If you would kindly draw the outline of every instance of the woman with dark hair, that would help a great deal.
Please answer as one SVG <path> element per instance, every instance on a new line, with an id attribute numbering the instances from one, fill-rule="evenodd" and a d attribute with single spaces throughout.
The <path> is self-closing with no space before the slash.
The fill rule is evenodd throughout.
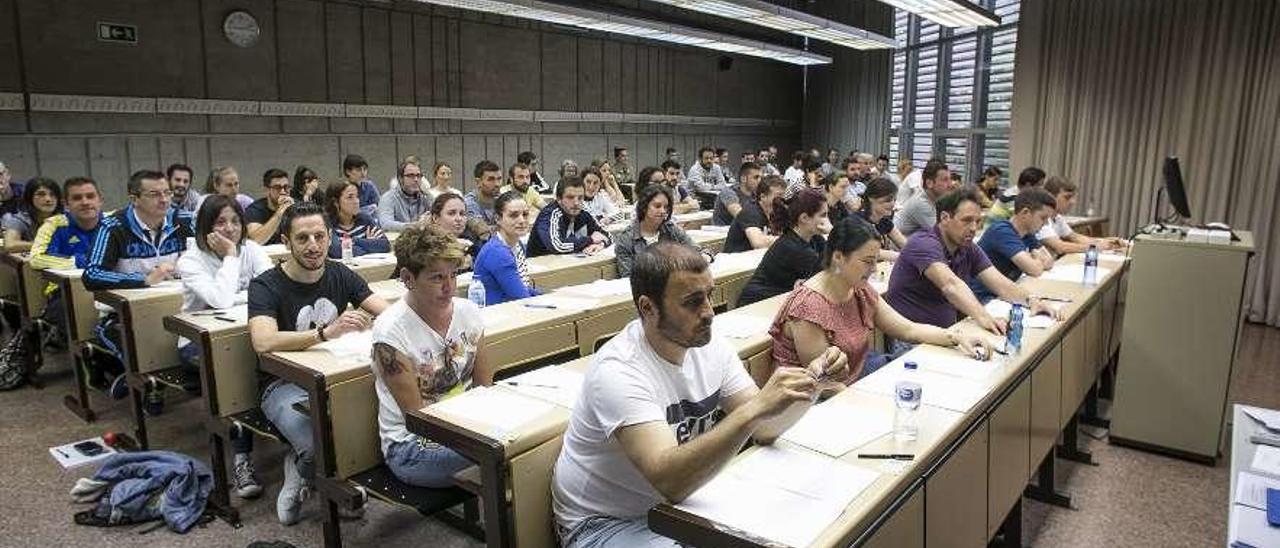
<path id="1" fill-rule="evenodd" d="M 775 234 L 781 235 L 768 249 L 747 285 L 743 289 L 736 306 L 743 306 L 788 292 L 793 288 L 796 282 L 805 280 L 820 270 L 821 257 L 825 240 L 820 234 L 820 227 L 827 222 L 827 203 L 824 194 L 820 190 L 806 188 L 799 191 L 788 199 L 776 198 L 772 204 L 773 212 L 768 216 Z"/>
<path id="2" fill-rule="evenodd" d="M 623 213 L 619 207 L 604 188 L 604 176 L 599 170 L 593 167 L 589 167 L 582 171 L 582 179 L 584 184 L 583 209 L 592 214 L 601 225 L 606 226 L 618 220 Z"/>
<path id="3" fill-rule="evenodd" d="M 1003 174 L 1002 170 L 996 166 L 989 166 L 985 169 L 982 180 L 977 185 L 981 195 L 981 200 L 980 205 L 984 208 L 988 208 L 992 206 L 996 197 L 1000 189 L 999 187 L 1000 179 Z"/>
<path id="4" fill-rule="evenodd" d="M 850 180 L 846 172 L 841 171 L 833 173 L 822 180 L 823 187 L 828 207 L 828 216 L 832 226 L 847 217 L 850 213 L 844 202 L 850 184 Z"/>
<path id="5" fill-rule="evenodd" d="M 27 183 L 22 195 L 22 209 L 12 213 L 6 213 L 0 221 L 4 236 L 4 251 L 12 253 L 30 250 L 36 232 L 47 219 L 63 212 L 62 195 L 61 189 L 57 183 L 51 179 L 38 176 Z"/>
<path id="6" fill-rule="evenodd" d="M 877 326 L 891 336 L 914 342 L 957 348 L 966 356 L 989 356 L 989 346 L 982 337 L 961 334 L 957 328 L 945 329 L 930 325 L 911 322 L 891 308 L 866 281 L 876 270 L 880 242 L 872 228 L 858 219 L 850 218 L 835 223 L 821 258 L 821 270 L 806 281 L 796 283 L 792 292 L 780 308 L 769 331 L 772 338 L 772 367 L 800 367 L 823 355 L 832 361 L 842 354 L 848 359 L 848 366 L 840 376 L 819 380 L 823 395 L 831 395 L 874 370 L 872 365 L 864 366 L 870 345 L 870 335 Z M 773 374 L 771 367 L 763 377 Z"/>
<path id="7" fill-rule="evenodd" d="M 432 202 L 431 209 L 431 224 L 440 228 L 455 237 L 467 255 L 463 262 L 462 269 L 469 271 L 482 246 L 478 244 L 479 240 L 477 236 L 470 231 L 466 222 L 465 201 L 462 196 L 455 193 L 443 193 Z"/>
<path id="8" fill-rule="evenodd" d="M 630 226 L 614 238 L 615 256 L 618 277 L 626 277 L 630 275 L 635 256 L 647 247 L 660 241 L 671 241 L 690 246 L 694 245 L 688 235 L 671 221 L 672 211 L 672 193 L 664 184 L 647 185 L 639 194 L 635 207 L 635 215 Z"/>
<path id="9" fill-rule="evenodd" d="M 295 203 L 308 202 L 319 204 L 322 202 L 322 193 L 319 188 L 321 181 L 317 174 L 310 168 L 306 166 L 298 166 L 294 175 L 290 195 L 295 201 Z"/>
<path id="10" fill-rule="evenodd" d="M 482 283 L 485 289 L 486 305 L 492 305 L 533 296 L 539 294 L 532 284 L 526 263 L 527 251 L 522 239 L 530 232 L 529 207 L 520 192 L 509 191 L 496 198 L 494 209 L 498 218 L 495 232 L 483 246 L 476 259 L 471 283 Z"/>
<path id="11" fill-rule="evenodd" d="M 359 184 L 347 180 L 331 183 L 325 190 L 325 208 L 331 232 L 331 242 L 329 250 L 329 258 L 342 259 L 342 239 L 350 239 L 354 257 L 372 253 L 389 253 L 391 248 L 389 240 L 374 218 L 360 209 Z"/>
<path id="12" fill-rule="evenodd" d="M 665 181 L 665 174 L 661 168 L 654 166 L 649 166 L 642 169 L 639 173 L 636 179 L 634 191 L 634 196 L 639 196 L 647 186 L 657 184 L 663 184 Z"/>
<path id="13" fill-rule="evenodd" d="M 219 194 L 211 194 L 203 200 L 196 217 L 195 247 L 189 247 L 178 259 L 175 269 L 183 285 L 183 313 L 211 309 L 227 309 L 247 302 L 247 289 L 252 279 L 273 267 L 273 263 L 261 246 L 246 236 L 247 230 L 242 208 L 235 200 Z M 253 434 L 247 432 L 239 433 L 233 430 L 231 438 L 234 451 L 234 491 L 242 498 L 250 499 L 260 496 L 262 489 L 250 458 L 253 446 Z M 198 372 L 202 352 L 198 342 L 180 338 L 178 342 L 180 363 L 190 370 L 187 375 L 198 380 L 187 390 L 199 391 Z"/>
<path id="14" fill-rule="evenodd" d="M 886 177 L 877 177 L 868 183 L 864 196 L 862 207 L 857 214 L 875 229 L 881 243 L 879 258 L 891 262 L 896 261 L 899 253 L 893 249 L 900 249 L 906 244 L 907 238 L 896 227 L 893 221 L 893 215 L 898 188 L 896 184 Z"/>

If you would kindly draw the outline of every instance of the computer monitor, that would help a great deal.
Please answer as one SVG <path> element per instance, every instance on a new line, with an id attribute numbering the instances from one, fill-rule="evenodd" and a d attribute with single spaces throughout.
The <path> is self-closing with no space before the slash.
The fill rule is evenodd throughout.
<path id="1" fill-rule="evenodd" d="M 1179 161 L 1177 157 L 1167 157 L 1164 162 L 1163 170 L 1164 180 L 1164 187 L 1170 203 L 1178 214 L 1185 219 L 1189 219 L 1191 215 L 1186 195 Z"/>

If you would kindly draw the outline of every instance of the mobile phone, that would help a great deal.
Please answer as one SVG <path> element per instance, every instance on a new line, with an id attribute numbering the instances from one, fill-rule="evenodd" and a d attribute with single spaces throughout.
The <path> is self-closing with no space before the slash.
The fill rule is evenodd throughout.
<path id="1" fill-rule="evenodd" d="M 90 457 L 98 455 L 105 451 L 104 447 L 96 441 L 90 440 L 77 443 L 72 447 L 84 456 Z"/>

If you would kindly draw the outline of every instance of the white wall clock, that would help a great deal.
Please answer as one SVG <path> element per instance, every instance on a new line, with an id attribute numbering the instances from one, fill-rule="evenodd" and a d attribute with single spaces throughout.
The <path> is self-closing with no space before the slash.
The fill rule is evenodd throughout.
<path id="1" fill-rule="evenodd" d="M 247 48 L 256 44 L 261 34 L 261 30 L 256 19 L 248 11 L 236 10 L 228 14 L 224 19 L 222 27 L 223 32 L 228 41 L 237 46 Z"/>

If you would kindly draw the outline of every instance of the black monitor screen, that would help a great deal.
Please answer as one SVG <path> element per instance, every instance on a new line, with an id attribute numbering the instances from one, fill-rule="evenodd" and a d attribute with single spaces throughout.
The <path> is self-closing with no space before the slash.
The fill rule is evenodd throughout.
<path id="1" fill-rule="evenodd" d="M 1187 199 L 1179 161 L 1177 157 L 1169 157 L 1165 159 L 1163 170 L 1165 189 L 1171 204 L 1181 217 L 1190 219 L 1191 215 Z"/>

